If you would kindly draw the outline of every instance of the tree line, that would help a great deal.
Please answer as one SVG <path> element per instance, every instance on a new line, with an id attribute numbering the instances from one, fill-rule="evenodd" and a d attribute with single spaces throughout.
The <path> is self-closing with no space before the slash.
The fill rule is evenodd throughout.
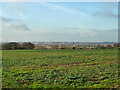
<path id="1" fill-rule="evenodd" d="M 11 50 L 24 49 L 33 49 L 34 48 L 34 44 L 33 44 L 29 42 L 25 42 L 21 44 L 20 44 L 16 42 L 9 42 L 11 43 L 6 43 L 2 44 L 2 50 Z"/>
<path id="2" fill-rule="evenodd" d="M 103 45 L 97 45 L 94 47 L 89 46 L 89 47 L 86 46 L 82 47 L 78 46 L 64 45 L 54 45 L 48 46 L 34 45 L 33 43 L 29 42 L 25 42 L 21 44 L 20 44 L 16 42 L 11 42 L 9 43 L 5 43 L 0 46 L 2 46 L 1 49 L 4 50 L 10 50 L 25 49 L 37 49 L 35 50 L 43 49 L 119 49 L 120 47 L 120 43 L 115 43 L 112 45 L 109 44 L 105 46 Z"/>

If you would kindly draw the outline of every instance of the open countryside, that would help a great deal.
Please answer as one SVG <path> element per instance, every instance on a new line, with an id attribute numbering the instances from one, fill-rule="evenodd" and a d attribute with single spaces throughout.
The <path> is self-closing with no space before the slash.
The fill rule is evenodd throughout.
<path id="1" fill-rule="evenodd" d="M 115 89 L 120 88 L 119 67 L 120 62 L 119 61 L 119 57 L 120 43 L 118 39 L 118 22 L 119 22 L 118 18 L 120 14 L 118 12 L 119 5 L 120 3 L 116 2 L 108 2 L 108 0 L 104 2 L 101 0 L 96 0 L 88 2 L 82 2 L 69 0 L 64 2 L 64 0 L 59 2 L 55 2 L 50 0 L 43 2 L 37 2 L 34 0 L 31 3 L 30 0 L 13 0 L 17 2 L 13 2 L 12 0 L 3 0 L 0 3 L 0 36 L 0 57 L 1 61 L 0 64 L 1 72 L 0 79 L 2 75 L 2 80 L 0 80 L 0 88 L 5 89 L 10 88 L 11 90 L 16 89 L 32 89 L 30 88 L 43 89 L 55 88 L 59 89 L 68 88 L 68 90 L 72 88 L 76 90 L 76 89 L 103 88 Z M 1 86 L 2 82 L 2 88 Z"/>
<path id="2" fill-rule="evenodd" d="M 90 50 L 86 49 L 79 50 L 81 49 L 71 50 L 55 50 L 51 49 L 53 50 L 4 50 L 2 51 L 3 55 L 2 59 L 3 67 L 2 84 L 3 88 L 117 88 L 120 80 L 118 77 L 118 49 L 94 49 Z"/>

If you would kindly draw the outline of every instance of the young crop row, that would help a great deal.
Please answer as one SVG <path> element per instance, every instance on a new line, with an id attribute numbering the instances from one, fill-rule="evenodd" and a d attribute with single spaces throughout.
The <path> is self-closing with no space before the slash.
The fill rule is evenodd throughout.
<path id="1" fill-rule="evenodd" d="M 118 49 L 104 50 L 98 49 L 100 50 L 3 50 L 3 55 L 2 60 L 3 64 L 3 68 L 2 77 L 3 75 L 2 82 L 3 88 L 117 88 L 120 80 L 118 77 Z"/>

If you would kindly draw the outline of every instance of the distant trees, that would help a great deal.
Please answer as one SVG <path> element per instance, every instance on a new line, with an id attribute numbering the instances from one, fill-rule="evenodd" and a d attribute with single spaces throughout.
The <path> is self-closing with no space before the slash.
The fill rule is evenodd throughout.
<path id="1" fill-rule="evenodd" d="M 61 46 L 60 44 L 60 49 L 69 49 L 70 47 L 62 44 Z"/>
<path id="2" fill-rule="evenodd" d="M 38 46 L 38 45 L 34 47 L 35 50 L 46 49 L 48 48 L 45 46 Z"/>
<path id="3" fill-rule="evenodd" d="M 33 49 L 35 47 L 34 44 L 33 44 L 29 42 L 23 42 L 25 43 L 21 44 L 21 49 Z"/>
<path id="4" fill-rule="evenodd" d="M 2 49 L 5 50 L 12 50 L 19 49 L 20 48 L 20 44 L 15 42 L 9 42 L 11 43 L 6 43 L 2 44 Z"/>
<path id="5" fill-rule="evenodd" d="M 2 44 L 0 44 L 0 50 L 2 50 Z"/>
<path id="6" fill-rule="evenodd" d="M 110 45 L 108 45 L 104 48 L 108 49 L 112 49 L 113 47 Z"/>
<path id="7" fill-rule="evenodd" d="M 76 49 L 75 45 L 73 48 L 72 46 L 72 49 Z"/>
<path id="8" fill-rule="evenodd" d="M 72 49 L 72 46 L 68 45 L 64 46 L 66 47 L 63 46 L 65 50 L 66 49 Z"/>
<path id="9" fill-rule="evenodd" d="M 58 45 L 54 45 L 53 44 L 52 49 L 59 49 L 59 46 Z"/>
<path id="10" fill-rule="evenodd" d="M 85 45 L 63 45 L 65 44 L 59 45 L 50 45 L 52 46 L 48 45 L 41 45 L 43 46 L 39 45 L 36 45 L 36 46 L 33 44 L 29 42 L 25 42 L 21 44 L 20 44 L 16 42 L 11 42 L 9 43 L 5 43 L 0 45 L 1 46 L 3 47 L 0 47 L 0 49 L 6 50 L 10 50 L 23 49 L 37 49 L 35 50 L 44 49 L 110 49 L 115 48 L 116 49 L 120 49 L 120 43 L 116 43 L 112 45 L 108 44 L 109 45 L 87 45 L 89 44 Z"/>
<path id="11" fill-rule="evenodd" d="M 34 44 L 30 43 L 31 42 L 26 42 L 20 45 L 19 43 L 15 42 L 9 42 L 11 43 L 6 43 L 2 44 L 2 49 L 5 50 L 10 50 L 23 49 L 33 49 L 34 48 Z"/>
<path id="12" fill-rule="evenodd" d="M 113 48 L 120 48 L 120 43 L 115 43 L 114 45 L 113 43 Z"/>
<path id="13" fill-rule="evenodd" d="M 2 49 L 5 50 L 9 50 L 10 49 L 8 43 L 4 43 L 3 45 L 2 43 Z"/>
<path id="14" fill-rule="evenodd" d="M 101 45 L 97 45 L 96 48 L 97 49 L 105 49 L 105 46 Z"/>
<path id="15" fill-rule="evenodd" d="M 112 45 L 114 46 L 112 47 L 117 48 L 118 44 L 116 43 Z"/>
<path id="16" fill-rule="evenodd" d="M 100 49 L 101 47 L 102 46 L 98 45 L 97 44 L 96 49 Z"/>

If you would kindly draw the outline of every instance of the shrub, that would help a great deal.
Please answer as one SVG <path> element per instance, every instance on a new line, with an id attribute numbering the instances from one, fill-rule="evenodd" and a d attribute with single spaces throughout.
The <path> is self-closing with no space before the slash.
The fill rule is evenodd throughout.
<path id="1" fill-rule="evenodd" d="M 21 45 L 21 49 L 33 49 L 35 47 L 34 44 L 33 44 L 29 42 L 25 42 Z"/>

